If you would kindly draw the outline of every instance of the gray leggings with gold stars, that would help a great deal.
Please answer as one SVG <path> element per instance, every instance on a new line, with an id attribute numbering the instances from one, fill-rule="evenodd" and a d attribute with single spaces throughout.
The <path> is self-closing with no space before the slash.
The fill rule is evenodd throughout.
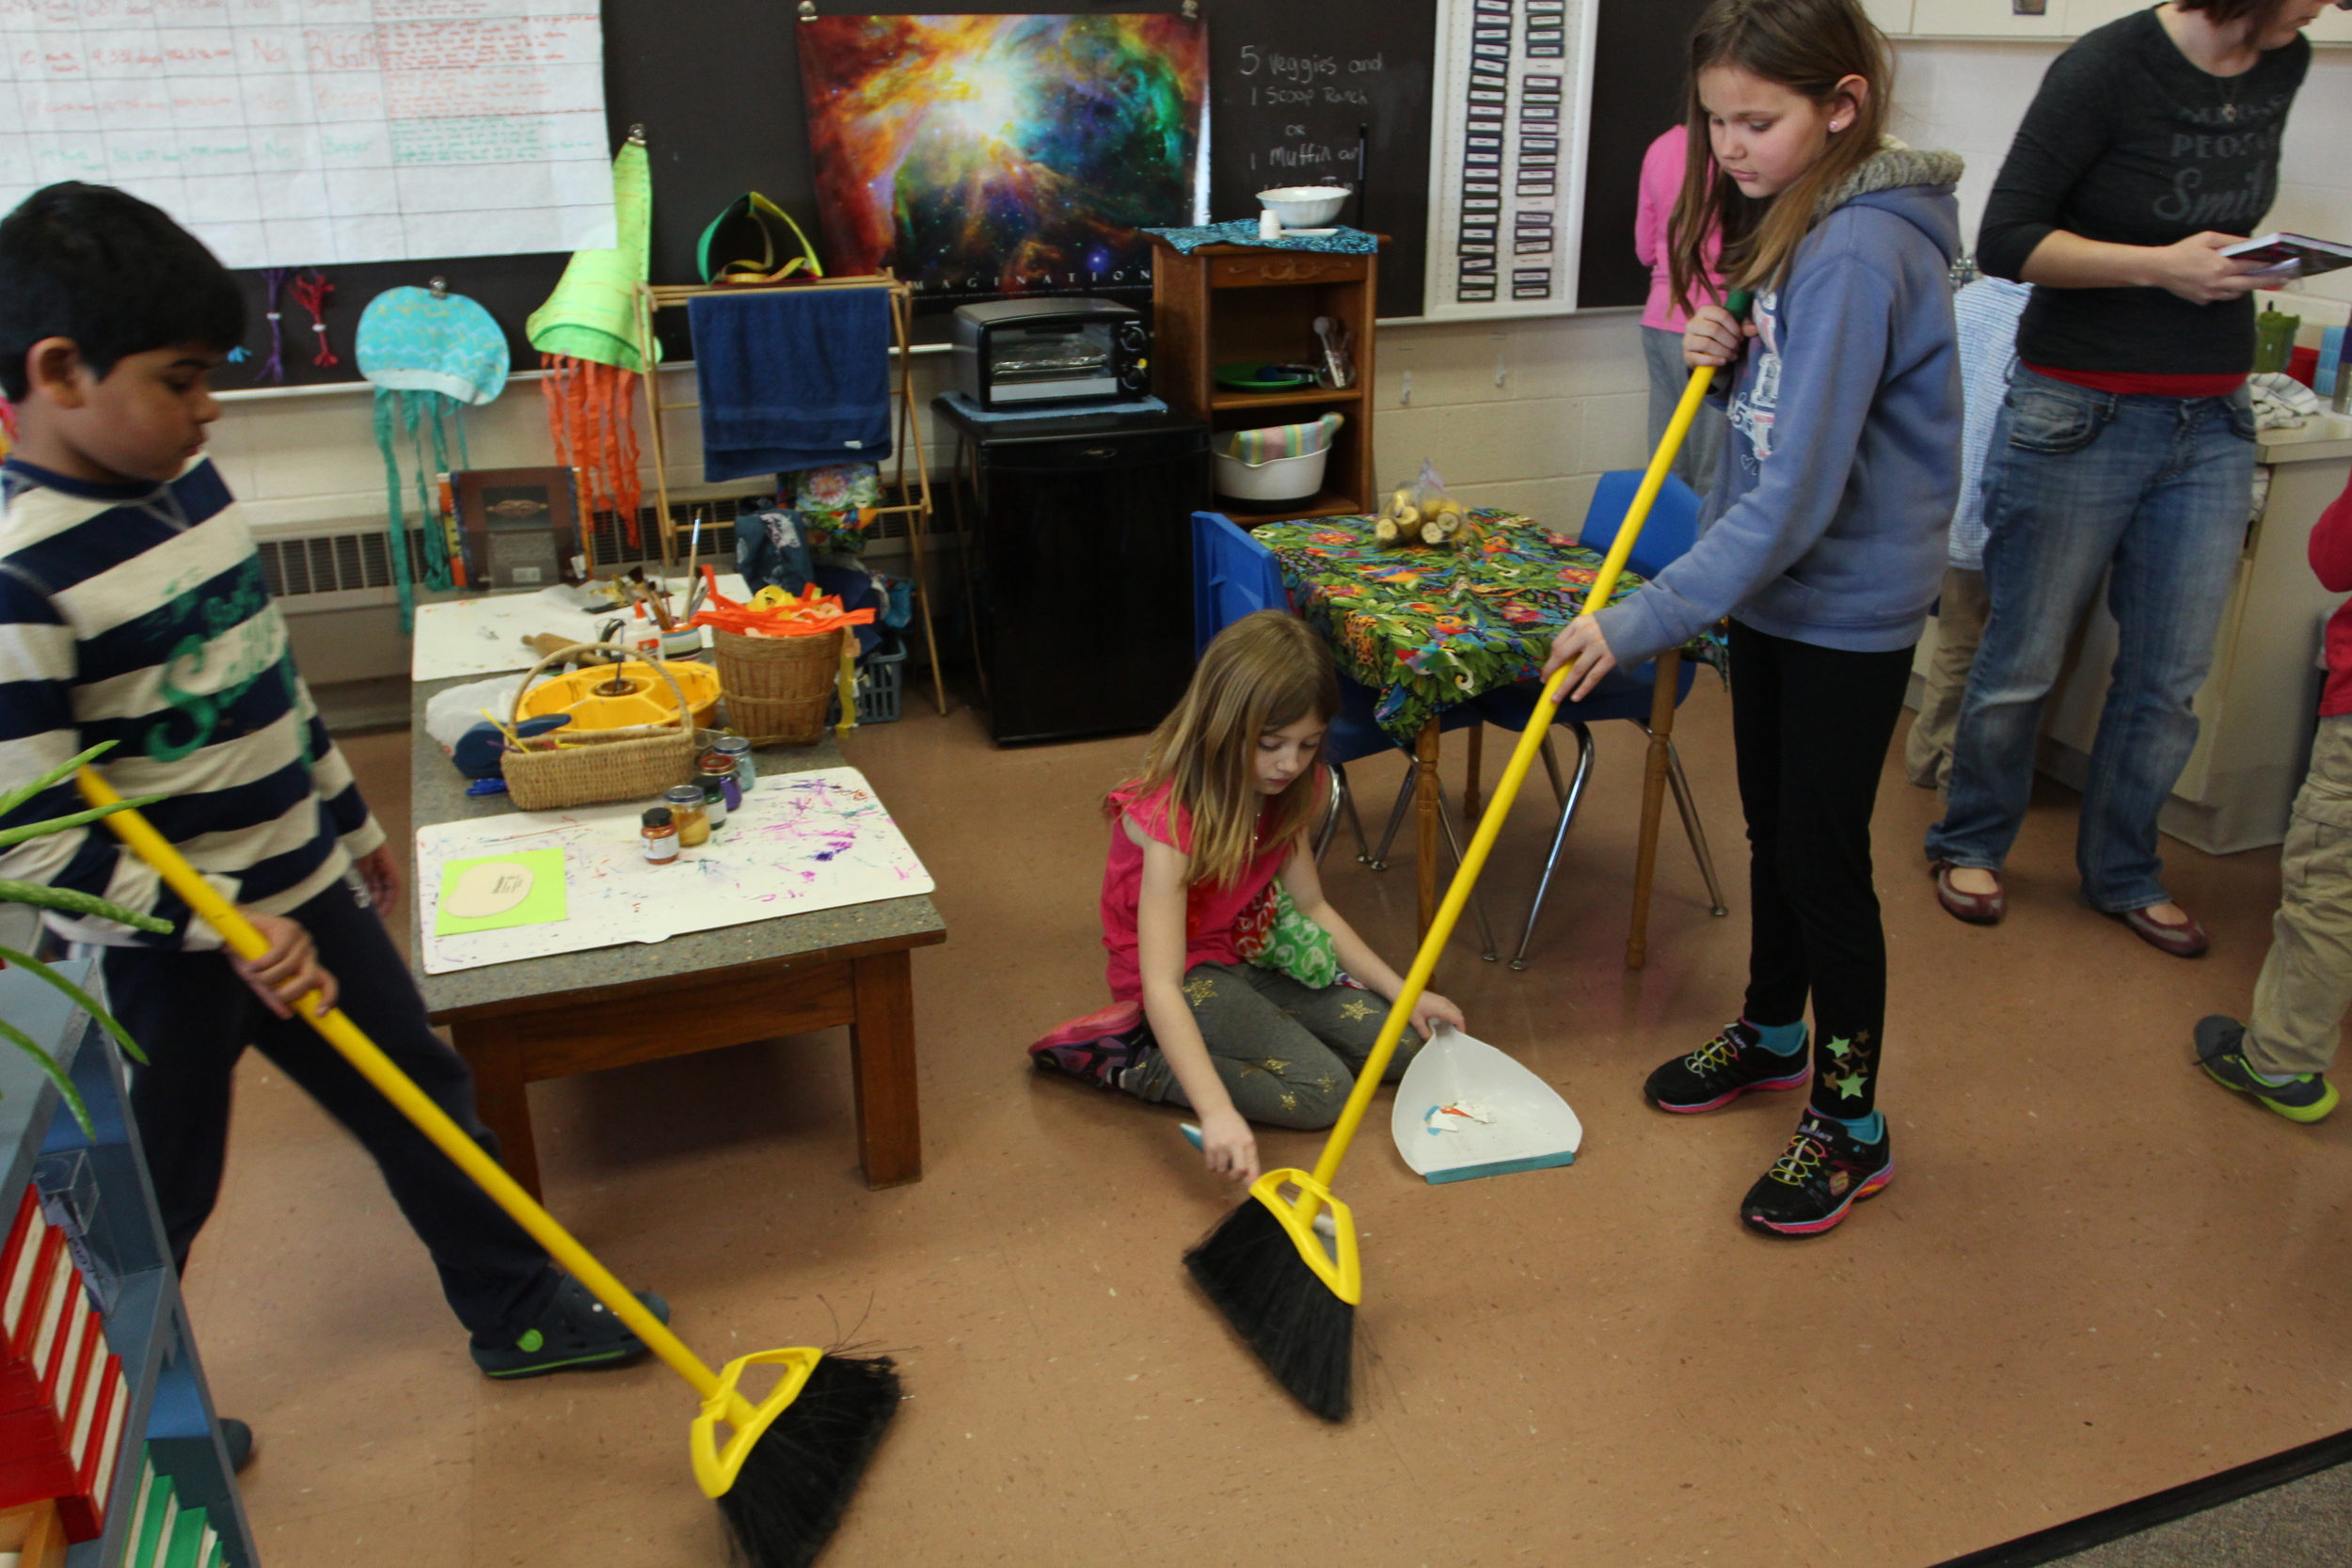
<path id="1" fill-rule="evenodd" d="M 1387 1015 L 1388 1004 L 1375 993 L 1345 985 L 1313 990 L 1283 974 L 1252 965 L 1208 963 L 1188 970 L 1184 990 L 1209 1052 L 1237 1110 L 1248 1120 L 1298 1130 L 1325 1129 L 1336 1120 Z M 1136 1074 L 1130 1090 L 1144 1100 L 1190 1105 L 1163 1053 L 1153 1052 Z M 1408 1028 L 1391 1062 L 1385 1081 L 1396 1083 L 1420 1047 L 1420 1037 Z"/>

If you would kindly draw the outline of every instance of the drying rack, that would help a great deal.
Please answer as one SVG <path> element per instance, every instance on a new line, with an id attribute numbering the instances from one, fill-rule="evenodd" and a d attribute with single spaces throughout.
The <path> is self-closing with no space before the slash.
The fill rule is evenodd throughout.
<path id="1" fill-rule="evenodd" d="M 812 290 L 888 290 L 898 370 L 893 484 L 898 496 L 914 498 L 865 510 L 876 516 L 905 515 L 914 561 L 914 597 L 931 669 L 936 706 L 943 716 L 947 712 L 943 668 L 930 605 L 925 546 L 934 509 L 928 462 L 916 426 L 911 348 L 913 293 L 911 285 L 886 271 L 873 275 L 759 284 L 697 285 L 640 285 L 637 297 L 636 319 L 658 501 L 658 528 L 664 568 L 675 563 L 676 531 L 668 491 L 664 411 L 700 408 L 700 402 L 670 402 L 661 395 L 655 322 L 659 310 L 684 307 L 692 298 L 704 295 Z M 913 453 L 916 483 L 911 490 L 907 483 L 909 452 Z"/>

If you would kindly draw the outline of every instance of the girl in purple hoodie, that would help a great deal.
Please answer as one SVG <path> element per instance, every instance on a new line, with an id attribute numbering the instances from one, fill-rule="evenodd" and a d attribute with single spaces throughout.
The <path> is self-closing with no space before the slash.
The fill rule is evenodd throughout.
<path id="1" fill-rule="evenodd" d="M 1902 705 L 1914 649 L 1935 594 L 1958 485 L 1962 404 L 1948 265 L 1958 247 L 1955 155 L 1910 150 L 1886 136 L 1890 62 L 1883 39 L 1854 0 L 1715 0 L 1692 33 L 1686 177 L 1671 230 L 1675 291 L 1693 309 L 1683 350 L 1689 365 L 1735 366 L 1723 461 L 1695 546 L 1627 601 L 1562 631 L 1547 669 L 1574 664 L 1568 695 L 1581 697 L 1613 666 L 1636 666 L 1727 615 L 1737 772 L 1751 847 L 1752 937 L 1748 990 L 1741 1014 L 1710 1041 L 1659 1067 L 1644 1086 L 1651 1104 L 1681 1115 L 1713 1110 L 1752 1090 L 1813 1087 L 1794 1136 L 1743 1199 L 1741 1220 L 1768 1235 L 1826 1232 L 1892 1178 L 1891 1139 L 1876 1104 L 1885 996 L 1885 946 L 1871 875 L 1869 825 L 1884 757 Z M 1706 237 L 1720 229 L 1725 283 L 1756 293 L 1749 322 L 1694 298 Z"/>

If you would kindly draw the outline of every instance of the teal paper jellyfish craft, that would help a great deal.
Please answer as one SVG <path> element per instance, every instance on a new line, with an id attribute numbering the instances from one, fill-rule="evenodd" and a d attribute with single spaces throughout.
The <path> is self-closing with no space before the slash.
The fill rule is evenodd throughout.
<path id="1" fill-rule="evenodd" d="M 422 562 L 425 586 L 444 590 L 453 585 L 447 535 L 439 524 L 435 498 L 437 475 L 450 471 L 451 433 L 454 432 L 459 467 L 469 467 L 460 415 L 465 407 L 488 404 L 501 392 L 510 370 L 509 353 L 504 334 L 484 307 L 467 297 L 435 290 L 397 287 L 373 298 L 358 325 L 356 354 L 361 373 L 374 388 L 373 420 L 377 443 L 386 462 L 390 557 L 405 631 L 412 626 L 414 598 L 396 437 L 405 434 L 414 457 L 423 545 Z"/>

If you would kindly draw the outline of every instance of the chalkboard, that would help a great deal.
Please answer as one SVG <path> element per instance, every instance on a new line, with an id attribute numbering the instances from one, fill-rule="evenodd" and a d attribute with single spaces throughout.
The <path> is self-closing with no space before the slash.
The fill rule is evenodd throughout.
<path id="1" fill-rule="evenodd" d="M 1381 263 L 1380 312 L 1386 317 L 1419 314 L 1424 257 L 1430 87 L 1438 0 L 1201 0 L 1212 45 L 1212 210 L 1219 217 L 1249 215 L 1267 169 L 1294 182 L 1313 182 L 1328 172 L 1352 181 L 1358 126 L 1370 127 L 1363 225 L 1391 237 Z M 604 0 L 607 118 L 615 146 L 632 124 L 645 125 L 654 183 L 652 270 L 657 282 L 696 281 L 696 242 L 707 224 L 735 196 L 759 189 L 816 233 L 794 28 L 799 25 L 788 0 Z M 1679 119 L 1685 39 L 1703 0 L 1601 0 L 1579 302 L 1587 307 L 1642 303 L 1648 277 L 1631 258 L 1630 232 L 1640 153 L 1656 133 Z M 553 253 L 330 267 L 329 342 L 342 363 L 316 367 L 309 318 L 289 297 L 280 301 L 288 384 L 357 380 L 351 336 L 365 303 L 388 288 L 443 277 L 452 291 L 479 300 L 506 329 L 517 370 L 536 366 L 522 324 L 551 290 L 568 257 Z M 1178 10 L 1174 0 L 1113 0 L 1099 6 L 1036 0 L 864 6 L 870 14 Z M 250 385 L 267 341 L 259 274 L 246 275 L 255 360 L 225 368 L 215 382 L 225 389 Z M 687 355 L 683 312 L 667 312 L 661 325 L 670 354 Z M 1275 97 L 1311 88 L 1311 103 Z M 828 12 L 857 0 L 819 0 Z M 932 321 L 925 336 L 944 336 L 945 322 Z"/>
<path id="2" fill-rule="evenodd" d="M 1327 176 L 1356 183 L 1360 131 L 1368 179 L 1360 212 L 1351 204 L 1341 221 L 1389 236 L 1379 261 L 1378 313 L 1385 317 L 1418 315 L 1422 298 L 1428 178 L 1431 82 L 1438 0 L 1283 0 L 1279 4 L 1213 4 L 1205 8 L 1211 20 L 1211 207 L 1218 220 L 1255 215 L 1255 191 L 1282 185 L 1318 183 Z"/>
<path id="3" fill-rule="evenodd" d="M 1580 257 L 1579 308 L 1644 305 L 1651 277 L 1634 255 L 1632 236 L 1641 157 L 1659 133 L 1684 120 L 1689 35 L 1708 0 L 1603 0 L 1598 11 L 1584 206 L 1584 241 Z"/>

